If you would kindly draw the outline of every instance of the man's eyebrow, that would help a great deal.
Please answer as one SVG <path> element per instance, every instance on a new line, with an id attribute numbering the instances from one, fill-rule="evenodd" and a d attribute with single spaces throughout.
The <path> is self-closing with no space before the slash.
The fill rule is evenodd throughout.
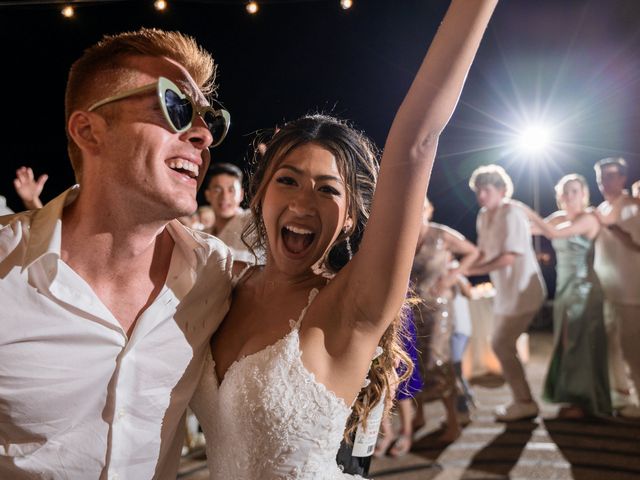
<path id="1" fill-rule="evenodd" d="M 344 184 L 343 180 L 339 176 L 329 175 L 321 175 L 314 177 L 314 180 L 324 180 L 335 181 L 341 184 Z M 292 171 L 297 174 L 303 174 L 304 172 L 300 169 L 294 166 L 286 164 L 284 164 L 279 167 L 279 169 L 287 169 Z"/>

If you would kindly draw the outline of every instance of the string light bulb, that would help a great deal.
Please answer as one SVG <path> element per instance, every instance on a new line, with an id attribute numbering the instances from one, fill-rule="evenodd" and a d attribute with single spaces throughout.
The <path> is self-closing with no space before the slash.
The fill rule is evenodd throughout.
<path id="1" fill-rule="evenodd" d="M 353 1 L 351 0 L 340 0 L 340 4 L 341 8 L 345 10 L 350 9 L 353 5 Z"/>
<path id="2" fill-rule="evenodd" d="M 67 5 L 62 8 L 61 13 L 64 17 L 69 18 L 73 17 L 75 13 L 74 9 L 71 5 Z"/>
<path id="3" fill-rule="evenodd" d="M 254 1 L 253 1 L 246 3 L 246 11 L 250 14 L 255 14 L 258 12 L 259 6 L 258 8 L 258 3 Z"/>
<path id="4" fill-rule="evenodd" d="M 155 0 L 154 2 L 154 6 L 156 10 L 160 11 L 164 11 L 167 7 L 167 2 L 164 0 Z"/>

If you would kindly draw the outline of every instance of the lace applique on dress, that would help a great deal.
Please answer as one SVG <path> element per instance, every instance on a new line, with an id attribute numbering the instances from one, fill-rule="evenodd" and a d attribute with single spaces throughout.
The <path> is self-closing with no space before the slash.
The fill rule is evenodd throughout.
<path id="1" fill-rule="evenodd" d="M 297 321 L 290 320 L 292 330 L 276 343 L 256 353 L 246 356 L 229 367 L 221 384 L 217 385 L 212 361 L 207 367 L 213 378 L 207 388 L 199 390 L 195 396 L 210 394 L 210 399 L 194 398 L 192 405 L 201 422 L 207 441 L 207 455 L 211 479 L 257 480 L 286 479 L 310 479 L 325 480 L 362 478 L 343 473 L 336 464 L 336 456 L 351 409 L 344 401 L 316 380 L 314 375 L 305 368 L 302 362 L 299 341 L 299 328 L 308 308 L 319 291 L 314 288 L 309 295 L 309 300 Z"/>

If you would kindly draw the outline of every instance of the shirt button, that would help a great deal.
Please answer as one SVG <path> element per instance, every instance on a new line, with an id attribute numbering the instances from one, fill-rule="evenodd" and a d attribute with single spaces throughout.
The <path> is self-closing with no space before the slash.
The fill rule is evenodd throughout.
<path id="1" fill-rule="evenodd" d="M 125 410 L 122 408 L 121 408 L 118 411 L 117 416 L 120 420 L 121 419 L 125 417 Z"/>
<path id="2" fill-rule="evenodd" d="M 118 473 L 114 473 L 113 475 L 112 473 L 111 480 L 119 480 L 120 477 Z"/>

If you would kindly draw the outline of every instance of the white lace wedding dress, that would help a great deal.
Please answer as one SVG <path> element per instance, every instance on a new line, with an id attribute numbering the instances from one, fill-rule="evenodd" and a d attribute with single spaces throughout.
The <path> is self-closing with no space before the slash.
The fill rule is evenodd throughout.
<path id="1" fill-rule="evenodd" d="M 314 288 L 309 295 L 309 302 L 302 312 L 297 322 L 291 321 L 292 330 L 275 344 L 235 362 L 229 368 L 221 385 L 217 381 L 213 359 L 209 356 L 206 373 L 193 398 L 191 406 L 200 422 L 206 438 L 208 463 L 211 480 L 234 480 L 309 479 L 327 480 L 363 478 L 342 473 L 335 460 L 351 408 L 316 379 L 302 364 L 298 331 L 305 313 L 318 291 Z"/>

